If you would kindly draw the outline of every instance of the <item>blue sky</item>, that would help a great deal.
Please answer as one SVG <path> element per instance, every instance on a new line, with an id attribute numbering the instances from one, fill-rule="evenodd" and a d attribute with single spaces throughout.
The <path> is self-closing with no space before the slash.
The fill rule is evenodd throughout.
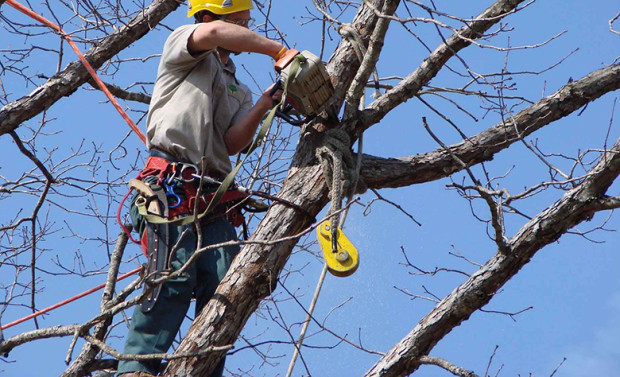
<path id="1" fill-rule="evenodd" d="M 620 240 L 616 232 L 597 232 L 591 236 L 602 244 L 593 243 L 571 234 L 543 249 L 484 309 L 513 312 L 534 307 L 512 319 L 498 314 L 476 313 L 439 343 L 431 353 L 482 375 L 496 346 L 500 345 L 489 370 L 492 376 L 501 368 L 500 376 L 549 376 L 563 359 L 567 358 L 555 377 L 613 376 L 620 367 L 617 340 L 620 335 L 620 284 L 618 280 Z M 473 273 L 474 266 L 449 254 L 455 251 L 478 263 L 485 263 L 496 251 L 486 234 L 486 226 L 472 217 L 469 204 L 454 191 L 446 188 L 450 181 L 445 180 L 399 189 L 383 189 L 380 194 L 398 203 L 423 224 L 419 227 L 393 207 L 378 201 L 366 216 L 360 206 L 353 206 L 344 230 L 360 252 L 360 269 L 349 278 L 327 277 L 315 315 L 332 330 L 375 351 L 385 352 L 402 339 L 435 304 L 423 299 L 410 300 L 401 290 L 427 296 L 425 289 L 442 298 L 465 278 L 458 274 L 440 273 L 434 277 L 410 275 L 401 250 L 420 268 L 447 267 Z M 567 82 L 613 62 L 620 51 L 620 37 L 609 32 L 607 21 L 619 11 L 617 0 L 590 2 L 572 0 L 561 3 L 538 1 L 520 13 L 505 19 L 514 32 L 491 40 L 497 46 L 537 45 L 566 29 L 567 33 L 538 50 L 524 49 L 509 53 L 508 71 L 541 70 L 580 48 L 563 63 L 544 75 L 515 76 L 519 94 L 534 100 L 553 92 Z M 48 115 L 56 118 L 49 130 L 62 132 L 47 138 L 46 147 L 59 146 L 59 158 L 86 138 L 96 137 L 105 155 L 126 135 L 127 127 L 99 92 L 82 91 L 55 104 Z M 438 147 L 421 126 L 421 117 L 426 115 L 433 130 L 448 144 L 459 140 L 458 134 L 413 98 L 364 134 L 364 153 L 393 157 L 428 152 Z M 573 155 L 588 148 L 602 148 L 617 92 L 589 105 L 580 117 L 575 114 L 531 136 L 543 150 Z M 303 356 L 313 376 L 362 376 L 378 357 L 355 349 L 312 325 L 306 343 L 320 349 L 304 350 Z M 58 375 L 65 367 L 63 361 L 71 339 L 39 341 L 12 351 L 8 364 L 0 363 L 0 371 L 7 376 Z M 494 176 L 511 173 L 498 183 L 515 193 L 546 178 L 546 168 L 520 145 L 514 145 L 485 166 Z M 379 76 L 407 75 L 428 53 L 397 25 L 392 25 L 379 66 Z M 297 48 L 320 51 L 320 29 L 298 17 L 311 2 L 274 1 L 272 18 Z M 284 376 L 292 346 L 275 344 L 260 349 L 276 358 L 264 365 L 253 350 L 244 350 L 228 358 L 227 367 L 233 371 L 250 370 L 250 376 Z M 298 272 L 287 275 L 286 288 L 303 294 L 300 300 L 307 308 L 321 268 L 320 260 L 304 250 L 293 254 L 287 267 Z M 106 250 L 96 243 L 49 237 L 44 245 L 49 248 L 43 259 L 46 264 L 56 257 L 71 265 L 75 252 L 83 252 L 88 267 L 105 264 Z M 476 98 L 459 98 L 459 103 L 478 112 L 476 122 L 447 103 L 431 98 L 431 102 L 458 124 L 470 136 L 497 123 L 498 114 L 483 114 Z M 289 341 L 288 334 L 270 319 L 281 315 L 269 300 L 249 322 L 243 334 L 247 339 Z M 49 279 L 39 305 L 46 306 L 103 282 L 103 275 L 80 279 L 64 279 L 61 285 Z M 99 293 L 41 319 L 42 326 L 83 322 L 97 313 Z M 474 71 L 499 72 L 506 58 L 505 53 L 473 46 L 461 54 Z M 273 77 L 270 59 L 243 54 L 235 59 L 242 78 L 252 84 L 244 70 L 251 70 L 261 89 L 269 85 Z M 128 64 L 112 80 L 119 85 L 154 80 L 157 58 Z M 16 154 L 15 147 L 6 135 L 0 139 L 0 175 L 11 176 L 30 167 L 29 162 Z M 161 28 L 122 53 L 125 59 L 159 52 L 168 31 Z M 300 323 L 305 312 L 280 288 L 273 296 L 286 324 Z M 478 14 L 490 1 L 435 2 L 439 8 L 467 18 Z M 562 192 L 549 190 L 520 207 L 532 216 L 558 199 Z M 32 91 L 13 77 L 1 77 L 15 99 Z M 434 49 L 439 40 L 430 26 L 419 23 L 416 29 Z M 68 224 L 89 235 L 102 234 L 102 224 L 81 224 L 74 221 Z M 165 22 L 173 28 L 187 22 L 183 6 Z M 451 376 L 437 367 L 422 367 L 416 376 Z M 620 136 L 617 107 L 608 143 L 613 144 Z M 444 71 L 431 84 L 450 85 L 457 77 Z M 508 236 L 512 236 L 525 220 L 508 216 Z M 126 329 L 119 323 L 110 342 L 119 348 Z M 0 49 L 15 48 L 23 42 L 3 35 Z M 602 222 L 608 214 L 601 214 L 578 228 L 585 231 Z M 139 140 L 132 135 L 126 146 L 133 155 L 141 148 Z M 31 322 L 6 331 L 5 337 L 34 328 Z M 51 75 L 55 65 L 33 63 L 33 69 Z M 5 312 L 3 323 L 25 314 L 23 309 Z M 620 228 L 617 214 L 606 225 L 607 230 Z M 334 49 L 336 39 L 327 42 L 325 60 Z M 60 228 L 65 215 L 51 208 Z M 306 375 L 302 363 L 298 361 L 294 376 Z M 10 209 L 30 203 L 26 198 L 23 203 L 2 203 Z M 4 5 L 1 12 L 12 19 L 16 13 Z M 570 168 L 569 161 L 553 159 L 562 169 Z M 476 213 L 486 215 L 485 206 L 475 203 Z M 367 193 L 359 201 L 365 205 L 374 197 Z M 122 175 L 124 167 L 108 172 L 114 176 Z M 463 69 L 455 58 L 448 65 Z M 82 206 L 65 197 L 68 206 Z M 297 337 L 300 326 L 293 326 L 292 334 Z M 133 245 L 126 254 L 140 253 Z M 123 271 L 132 269 L 136 262 L 129 262 Z M 618 182 L 609 193 L 618 195 Z M 75 58 L 67 52 L 65 63 Z M 453 180 L 460 181 L 464 174 L 457 174 Z"/>

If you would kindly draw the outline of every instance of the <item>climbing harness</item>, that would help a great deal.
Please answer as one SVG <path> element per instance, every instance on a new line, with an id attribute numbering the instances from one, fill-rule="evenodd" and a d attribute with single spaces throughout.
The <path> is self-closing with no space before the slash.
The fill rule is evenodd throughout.
<path id="1" fill-rule="evenodd" d="M 221 198 L 210 212 L 203 212 L 198 216 L 194 216 L 195 208 L 201 211 L 205 210 L 213 197 L 216 190 L 213 185 L 207 185 L 202 193 L 198 194 L 200 171 L 195 165 L 178 161 L 170 161 L 162 156 L 150 155 L 147 160 L 145 167 L 130 183 L 129 193 L 125 197 L 126 199 L 133 190 L 137 192 L 132 199 L 138 213 L 143 219 L 142 226 L 136 224 L 141 237 L 139 242 L 147 259 L 146 268 L 147 277 L 146 281 L 147 285 L 172 271 L 170 253 L 172 248 L 170 236 L 170 226 L 182 226 L 196 221 L 208 221 L 216 217 L 225 216 L 235 226 L 241 226 L 244 220 L 236 204 L 249 196 L 237 190 L 228 190 Z M 161 291 L 161 285 L 155 285 L 141 305 L 141 310 L 146 313 L 153 309 Z M 125 199 L 122 200 L 119 210 L 123 207 Z"/>
<path id="2" fill-rule="evenodd" d="M 224 184 L 212 177 L 203 174 L 195 165 L 182 162 L 175 162 L 152 154 L 147 160 L 145 167 L 134 179 L 130 180 L 130 189 L 120 205 L 118 217 L 125 200 L 134 189 L 137 193 L 133 199 L 133 203 L 144 220 L 144 226 L 136 224 L 136 230 L 143 232 L 139 242 L 147 259 L 146 267 L 147 275 L 146 285 L 152 285 L 153 281 L 171 272 L 171 253 L 170 226 L 181 226 L 197 221 L 209 221 L 217 217 L 225 216 L 235 228 L 245 224 L 240 209 L 250 209 L 251 213 L 267 210 L 267 206 L 254 200 L 250 200 L 250 196 L 256 196 L 288 206 L 315 220 L 305 209 L 289 201 L 271 195 L 267 193 L 243 187 L 234 183 L 227 185 L 221 196 L 217 196 Z M 161 291 L 161 284 L 153 287 L 141 306 L 143 312 L 149 312 L 154 306 Z M 199 185 L 205 189 L 198 194 Z M 129 230 L 125 228 L 129 237 Z"/>

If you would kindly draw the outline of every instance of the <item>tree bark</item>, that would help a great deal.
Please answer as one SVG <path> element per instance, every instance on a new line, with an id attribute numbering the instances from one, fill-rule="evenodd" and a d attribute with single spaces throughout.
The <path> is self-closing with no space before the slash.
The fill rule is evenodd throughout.
<path id="1" fill-rule="evenodd" d="M 276 285 L 278 276 L 298 239 L 297 235 L 311 224 L 308 218 L 288 208 L 276 205 L 269 210 L 250 240 L 285 240 L 280 242 L 274 241 L 264 245 L 254 244 L 245 246 L 237 257 L 213 298 L 196 319 L 177 351 L 185 353 L 194 352 L 208 346 L 221 346 L 234 343 L 249 317 L 257 308 L 261 300 L 272 292 Z M 328 203 L 328 194 L 319 166 L 314 157 L 314 150 L 321 142 L 324 135 L 322 131 L 332 125 L 318 122 L 314 128 L 306 128 L 302 136 L 280 196 L 307 209 L 310 214 L 315 215 Z M 519 139 L 511 136 L 508 125 L 501 125 L 497 128 L 479 134 L 478 145 L 469 146 L 469 140 L 461 143 L 467 153 L 461 153 L 465 160 L 474 163 L 492 158 L 493 154 Z M 329 69 L 332 79 L 337 78 L 336 86 L 339 106 L 359 64 L 354 55 L 349 43 L 343 40 L 330 61 Z M 170 361 L 164 376 L 195 376 L 208 375 L 221 358 L 222 353 L 212 353 L 195 357 Z M 367 41 L 369 26 L 376 22 L 376 14 L 363 6 L 356 16 L 353 25 L 359 32 L 367 31 L 361 36 Z M 526 114 L 512 119 L 524 133 L 531 132 L 548 124 L 555 119 L 548 117 L 535 121 Z M 427 169 L 428 180 L 441 178 L 462 169 L 455 161 L 446 160 L 447 155 L 441 159 L 448 169 L 441 168 L 441 163 L 435 166 L 438 171 Z M 496 12 L 492 22 L 485 22 L 486 28 L 490 27 L 518 5 L 521 1 L 499 1 L 490 8 Z M 488 152 L 488 144 L 497 143 L 497 137 L 502 137 L 499 150 Z M 402 96 L 388 100 L 392 108 L 406 99 Z M 409 164 L 410 171 L 424 168 L 412 160 Z M 363 171 L 365 177 L 382 172 L 372 171 L 366 166 Z M 385 185 L 375 187 L 389 187 L 388 182 L 380 177 L 373 182 Z M 367 119 L 378 121 L 381 117 L 379 112 Z M 572 101 L 580 101 L 581 95 L 575 92 Z M 574 105 L 563 116 L 583 105 Z M 560 94 L 563 96 L 571 96 L 572 91 L 568 90 Z M 362 129 L 368 126 L 368 121 L 357 125 Z M 487 29 L 476 29 L 476 35 L 480 35 Z M 488 9 L 484 14 L 486 18 L 490 17 Z M 609 75 L 617 80 L 617 73 Z M 428 81 L 419 83 L 421 88 Z M 438 156 L 446 152 L 434 152 Z M 427 80 L 431 79 L 433 75 L 428 75 Z M 530 106 L 529 111 L 537 108 Z M 414 91 L 407 95 L 416 95 Z"/>

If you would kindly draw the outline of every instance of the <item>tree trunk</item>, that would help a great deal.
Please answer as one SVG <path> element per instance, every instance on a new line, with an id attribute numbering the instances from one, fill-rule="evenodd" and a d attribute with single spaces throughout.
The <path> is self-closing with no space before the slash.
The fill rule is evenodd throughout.
<path id="1" fill-rule="evenodd" d="M 220 285 L 214 297 L 196 319 L 177 351 L 182 353 L 195 352 L 207 346 L 222 346 L 234 343 L 250 315 L 255 311 L 261 300 L 275 288 L 279 274 L 298 239 L 298 234 L 311 224 L 308 218 L 290 209 L 276 205 L 270 209 L 252 237 L 251 241 L 272 240 L 269 244 L 254 244 L 244 247 L 233 263 L 229 272 Z M 313 128 L 308 127 L 303 134 L 281 193 L 282 197 L 306 208 L 312 215 L 316 215 L 328 202 L 328 194 L 320 169 L 314 158 L 314 151 L 324 135 L 323 130 L 331 125 L 318 123 Z M 478 152 L 461 156 L 469 163 L 475 163 L 492 158 L 493 154 L 511 144 L 522 136 L 507 138 L 506 131 L 509 127 L 501 125 L 487 133 L 480 134 L 480 144 L 471 146 L 469 141 L 462 142 L 466 150 Z M 338 79 L 336 84 L 339 106 L 359 64 L 348 43 L 344 39 L 332 58 L 328 68 L 332 77 Z M 170 361 L 165 376 L 193 376 L 208 375 L 218 362 L 223 354 L 212 353 L 190 358 Z M 463 32 L 469 37 L 480 35 L 517 6 L 521 1 L 498 1 L 479 16 L 482 20 L 477 26 L 485 27 L 464 28 Z M 366 129 L 369 125 L 381 119 L 381 108 L 393 108 L 413 95 L 435 75 L 428 73 L 413 92 L 409 90 L 402 96 L 392 97 L 389 92 L 375 101 L 382 105 L 358 124 L 359 129 L 351 129 L 351 136 Z M 366 42 L 378 15 L 363 5 L 358 12 L 353 25 Z M 449 175 L 463 168 L 444 151 L 439 151 L 445 157 L 439 160 L 449 165 L 434 171 L 435 179 Z M 457 37 L 451 49 L 441 49 L 444 59 L 439 68 L 456 52 L 453 48 L 462 49 L 472 42 Z M 503 136 L 499 149 L 489 152 L 487 143 L 497 143 L 491 136 Z M 526 119 L 532 122 L 532 118 L 524 117 L 515 119 L 516 124 L 527 124 Z M 549 117 L 540 121 L 535 121 L 539 128 L 553 120 Z M 583 104 L 577 104 L 569 112 L 558 111 L 558 118 L 564 116 Z M 383 176 L 375 170 L 370 174 L 377 178 L 375 182 L 381 181 Z M 372 3 L 375 9 L 382 9 L 380 0 Z M 617 71 L 613 71 L 613 82 L 617 85 Z M 420 167 L 410 163 L 414 170 Z M 578 102 L 579 95 L 571 100 Z M 469 34 L 472 29 L 475 33 Z"/>

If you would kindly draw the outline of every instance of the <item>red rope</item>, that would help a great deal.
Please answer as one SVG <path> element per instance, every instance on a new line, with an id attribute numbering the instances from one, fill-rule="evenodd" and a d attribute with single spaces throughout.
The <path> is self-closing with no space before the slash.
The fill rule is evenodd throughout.
<path id="1" fill-rule="evenodd" d="M 132 189 L 130 189 L 125 195 L 123 199 L 121 201 L 119 205 L 119 207 L 117 211 L 117 221 L 129 239 L 133 242 L 137 244 L 141 244 L 141 242 L 137 240 L 136 240 L 132 237 L 131 232 L 124 224 L 121 220 L 121 214 L 123 206 L 126 200 L 132 191 Z"/>
<path id="2" fill-rule="evenodd" d="M 19 319 L 5 325 L 0 328 L 0 330 L 4 330 L 21 323 L 41 315 L 72 302 L 78 299 L 88 295 L 101 289 L 106 286 L 106 282 L 96 287 L 90 289 L 72 297 L 53 305 L 41 310 Z M 117 282 L 140 271 L 143 267 L 139 267 L 122 275 L 117 278 Z"/>
<path id="3" fill-rule="evenodd" d="M 98 76 L 95 71 L 83 55 L 77 46 L 69 36 L 62 28 L 26 7 L 13 0 L 6 0 L 6 3 L 14 8 L 58 32 L 69 44 L 76 53 L 93 79 L 108 98 L 112 104 L 127 123 L 134 133 L 139 137 L 142 142 L 146 144 L 146 138 L 144 134 L 135 124 L 121 107 L 114 97 L 103 82 Z"/>
<path id="4" fill-rule="evenodd" d="M 93 79 L 132 130 L 140 139 L 144 143 L 146 143 L 146 138 L 144 134 L 135 124 L 122 108 L 104 83 L 98 76 L 93 68 L 83 55 L 78 47 L 70 37 L 62 28 L 14 0 L 6 0 L 6 3 L 26 15 L 53 29 L 61 35 L 68 43 L 78 56 Z M 104 283 L 96 287 L 90 289 L 70 298 L 5 325 L 0 328 L 0 330 L 4 330 L 58 308 L 97 291 L 103 288 L 106 284 Z M 117 282 L 140 271 L 143 267 L 139 267 L 118 277 Z M 123 228 L 127 233 L 127 228 Z M 136 242 L 133 238 L 132 241 Z"/>

